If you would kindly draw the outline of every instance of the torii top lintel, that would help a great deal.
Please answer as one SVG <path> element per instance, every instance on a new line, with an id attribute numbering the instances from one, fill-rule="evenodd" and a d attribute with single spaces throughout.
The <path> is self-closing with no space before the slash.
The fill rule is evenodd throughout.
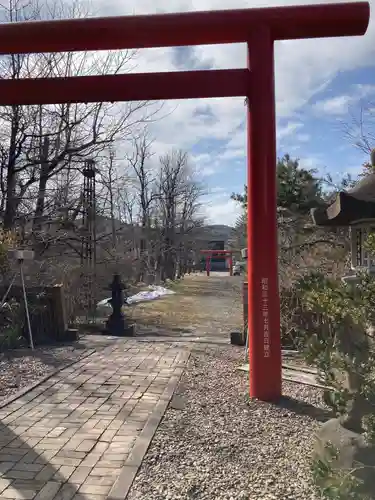
<path id="1" fill-rule="evenodd" d="M 366 32 L 370 15 L 369 2 L 325 4 L 312 5 L 181 13 L 59 20 L 47 21 L 34 21 L 0 24 L 0 54 L 97 50 L 131 49 L 212 44 L 239 43 L 247 41 L 251 30 L 260 25 L 268 26 L 274 40 L 349 36 L 362 35 Z"/>

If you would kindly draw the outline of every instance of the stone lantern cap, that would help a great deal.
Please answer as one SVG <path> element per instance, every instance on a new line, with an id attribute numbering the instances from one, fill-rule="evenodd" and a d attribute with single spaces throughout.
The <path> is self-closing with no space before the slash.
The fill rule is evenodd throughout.
<path id="1" fill-rule="evenodd" d="M 314 223 L 318 226 L 349 226 L 353 224 L 367 221 L 375 218 L 375 172 L 366 176 L 351 189 L 346 192 L 342 191 L 338 193 L 334 201 L 330 204 L 312 209 L 311 214 Z"/>

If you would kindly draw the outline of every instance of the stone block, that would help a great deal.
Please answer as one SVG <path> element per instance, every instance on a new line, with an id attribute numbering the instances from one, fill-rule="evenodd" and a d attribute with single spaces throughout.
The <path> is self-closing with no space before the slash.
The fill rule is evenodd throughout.
<path id="1" fill-rule="evenodd" d="M 371 498 L 375 490 L 375 477 L 374 473 L 375 465 L 375 446 L 367 443 L 362 434 L 355 432 L 344 427 L 338 418 L 332 419 L 322 425 L 317 434 L 317 438 L 314 453 L 314 458 L 320 460 L 345 475 L 349 471 L 353 471 L 353 474 L 362 484 L 357 493 L 358 498 Z M 329 450 L 331 446 L 338 455 L 333 461 Z M 328 486 L 324 479 L 322 479 L 322 486 Z"/>

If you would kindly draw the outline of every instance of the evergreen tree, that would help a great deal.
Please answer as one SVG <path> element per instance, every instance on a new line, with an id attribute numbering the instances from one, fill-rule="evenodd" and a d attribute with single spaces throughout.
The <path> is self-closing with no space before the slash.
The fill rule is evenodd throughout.
<path id="1" fill-rule="evenodd" d="M 307 213 L 313 207 L 320 203 L 322 196 L 322 190 L 321 181 L 315 176 L 316 172 L 313 170 L 309 170 L 299 167 L 299 160 L 292 158 L 287 154 L 278 159 L 276 167 L 277 183 L 277 206 L 301 213 Z M 247 186 L 245 185 L 243 194 L 233 193 L 231 198 L 241 204 L 245 212 L 247 208 Z"/>
<path id="2" fill-rule="evenodd" d="M 277 177 L 277 203 L 278 207 L 286 208 L 301 213 L 305 213 L 320 202 L 322 194 L 321 182 L 316 176 L 316 171 L 300 168 L 298 159 L 293 159 L 287 154 L 278 160 L 276 169 Z"/>

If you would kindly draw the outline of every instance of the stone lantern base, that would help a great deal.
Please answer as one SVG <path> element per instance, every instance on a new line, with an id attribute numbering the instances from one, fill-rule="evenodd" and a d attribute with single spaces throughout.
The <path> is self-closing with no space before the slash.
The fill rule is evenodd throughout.
<path id="1" fill-rule="evenodd" d="M 131 337 L 135 335 L 135 324 L 127 324 L 124 317 L 120 318 L 116 317 L 115 318 L 111 315 L 107 320 L 105 329 L 103 333 L 107 335 L 110 335 L 124 337 Z"/>
<path id="2" fill-rule="evenodd" d="M 341 471 L 343 475 L 348 474 L 352 471 L 352 475 L 362 483 L 358 492 L 358 498 L 362 498 L 362 495 L 370 495 L 365 498 L 375 498 L 375 446 L 366 443 L 363 434 L 347 429 L 343 424 L 340 418 L 334 418 L 323 424 L 317 434 L 317 439 L 314 452 L 314 459 L 319 459 L 324 463 L 329 465 L 335 470 Z M 337 451 L 338 455 L 337 459 L 333 461 L 329 451 L 330 446 Z M 322 478 L 322 486 L 328 486 Z"/>

